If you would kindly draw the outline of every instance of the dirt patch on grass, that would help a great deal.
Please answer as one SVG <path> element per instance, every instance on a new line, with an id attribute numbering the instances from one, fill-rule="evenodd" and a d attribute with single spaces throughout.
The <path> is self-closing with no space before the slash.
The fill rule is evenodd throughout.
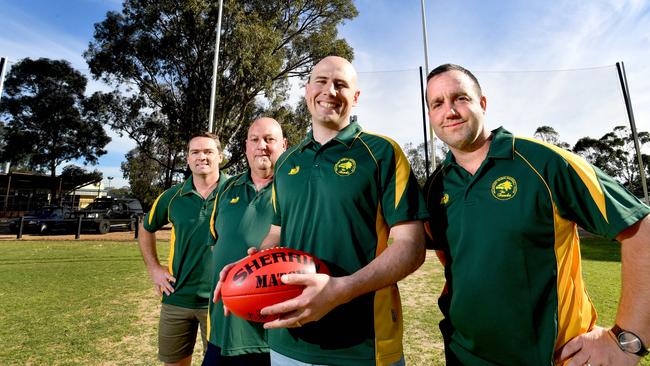
<path id="1" fill-rule="evenodd" d="M 131 231 L 114 231 L 106 234 L 88 233 L 81 233 L 79 240 L 90 241 L 130 241 L 135 242 L 135 232 Z M 71 241 L 75 240 L 75 234 L 69 234 L 53 234 L 49 235 L 31 234 L 23 234 L 22 239 L 20 240 L 31 241 Z M 171 228 L 164 228 L 155 233 L 158 240 L 169 240 L 171 236 Z M 0 237 L 0 241 L 7 240 L 17 240 L 15 234 L 2 234 Z"/>
<path id="2" fill-rule="evenodd" d="M 160 302 L 151 292 L 148 291 L 134 294 L 132 298 L 136 298 L 135 305 L 133 311 L 138 315 L 138 319 L 133 325 L 134 333 L 125 335 L 119 340 L 112 339 L 110 336 L 99 341 L 99 347 L 103 352 L 103 361 L 99 364 L 105 366 L 155 364 L 159 363 L 157 359 L 157 337 L 158 321 L 160 310 Z"/>

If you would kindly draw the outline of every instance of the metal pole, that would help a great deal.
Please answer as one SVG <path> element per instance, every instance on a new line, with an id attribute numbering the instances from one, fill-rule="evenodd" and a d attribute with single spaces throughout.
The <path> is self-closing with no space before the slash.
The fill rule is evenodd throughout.
<path id="1" fill-rule="evenodd" d="M 424 91 L 423 74 L 423 70 L 421 66 L 419 68 L 420 82 L 421 96 L 422 114 L 424 142 L 426 172 L 427 178 L 430 174 L 429 161 L 428 146 L 427 142 L 426 125 L 426 117 L 425 96 Z"/>
<path id="2" fill-rule="evenodd" d="M 4 203 L 4 207 L 3 211 L 7 212 L 9 195 L 11 184 L 12 174 L 9 172 L 7 172 L 8 177 L 8 181 L 6 193 Z M 15 200 L 14 201 L 15 203 Z"/>
<path id="3" fill-rule="evenodd" d="M 636 152 L 644 196 L 646 204 L 650 204 L 647 187 L 644 167 L 636 128 L 631 99 L 629 92 L 625 69 L 623 62 L 617 62 L 616 65 L 622 90 L 632 134 Z"/>
<path id="4" fill-rule="evenodd" d="M 75 240 L 77 240 L 81 237 L 80 236 L 82 225 L 82 216 L 78 216 L 77 218 L 75 236 Z"/>
<path id="5" fill-rule="evenodd" d="M 208 132 L 213 132 L 214 118 L 215 99 L 216 95 L 217 73 L 218 63 L 218 57 L 220 46 L 221 21 L 222 17 L 222 10 L 223 0 L 219 0 L 219 4 L 218 21 L 216 33 L 215 49 L 214 56 L 213 67 L 212 84 L 210 105 L 209 116 L 209 121 Z"/>
<path id="6" fill-rule="evenodd" d="M 137 240 L 139 235 L 140 217 L 141 216 L 137 216 L 134 218 L 135 222 L 134 239 L 136 239 Z"/>
<path id="7" fill-rule="evenodd" d="M 428 57 L 428 40 L 426 24 L 425 7 L 425 0 L 421 0 L 421 11 L 422 19 L 423 37 L 424 45 L 425 67 L 425 74 L 429 74 Z M 429 129 L 429 135 L 431 142 L 431 154 L 433 165 L 433 170 L 435 171 L 437 163 L 436 162 L 436 153 L 435 155 L 436 147 L 436 139 L 433 133 L 432 129 Z M 426 123 L 425 125 L 425 134 L 426 132 Z"/>
<path id="8" fill-rule="evenodd" d="M 18 224 L 18 230 L 16 239 L 21 239 L 22 237 L 24 226 L 24 216 L 20 216 Z"/>
<path id="9" fill-rule="evenodd" d="M 4 81 L 6 68 L 7 63 L 7 59 L 4 57 L 0 57 L 0 99 L 1 99 L 3 88 Z"/>

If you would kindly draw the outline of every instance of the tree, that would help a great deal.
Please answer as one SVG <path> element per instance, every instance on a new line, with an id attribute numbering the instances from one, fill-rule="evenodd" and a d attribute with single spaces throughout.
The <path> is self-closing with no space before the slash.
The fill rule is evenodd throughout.
<path id="1" fill-rule="evenodd" d="M 534 137 L 544 142 L 552 144 L 565 149 L 570 149 L 570 145 L 567 143 L 560 140 L 559 133 L 555 131 L 553 127 L 547 126 L 539 126 L 534 133 Z"/>
<path id="2" fill-rule="evenodd" d="M 137 147 L 126 154 L 126 161 L 121 164 L 121 169 L 123 173 L 123 177 L 129 181 L 132 196 L 138 198 L 142 204 L 145 211 L 149 209 L 157 197 L 165 188 L 164 176 L 161 172 L 161 166 L 157 164 L 152 160 L 144 157 Z"/>
<path id="3" fill-rule="evenodd" d="M 82 158 L 89 164 L 97 164 L 98 157 L 106 153 L 104 148 L 110 140 L 100 123 L 85 117 L 92 112 L 86 108 L 84 95 L 87 79 L 80 73 L 71 67 L 67 61 L 42 58 L 37 60 L 33 60 L 26 58 L 14 65 L 8 75 L 5 84 L 6 96 L 0 106 L 0 115 L 5 121 L 4 148 L 0 154 L 0 161 L 25 162 L 32 170 L 48 170 L 51 176 L 55 176 L 57 167 L 64 162 Z"/>
<path id="4" fill-rule="evenodd" d="M 186 144 L 191 135 L 207 129 L 215 33 L 218 11 L 218 2 L 205 0 L 181 1 L 163 0 L 155 2 L 143 0 L 127 0 L 120 13 L 110 11 L 105 20 L 95 25 L 94 38 L 84 55 L 94 76 L 115 86 L 115 91 L 109 95 L 97 95 L 94 100 L 107 106 L 99 117 L 119 133 L 127 135 L 136 142 L 140 156 L 158 164 L 165 177 L 164 187 L 171 186 L 175 172 L 183 170 Z M 249 0 L 231 0 L 224 3 L 215 118 L 215 131 L 229 154 L 228 166 L 241 162 L 244 155 L 243 143 L 248 123 L 256 117 L 285 111 L 289 77 L 306 75 L 316 60 L 333 53 L 352 59 L 352 50 L 344 40 L 337 38 L 337 25 L 356 16 L 358 12 L 351 0 L 301 0 L 287 1 Z M 157 153 L 159 147 L 166 151 L 164 157 Z"/>
<path id="5" fill-rule="evenodd" d="M 410 142 L 405 144 L 403 150 L 411 166 L 411 169 L 416 177 L 417 180 L 420 187 L 423 187 L 426 181 L 427 177 L 426 165 L 425 156 L 425 150 L 424 143 L 420 143 L 416 148 L 413 143 Z"/>
<path id="6" fill-rule="evenodd" d="M 60 177 L 63 181 L 71 183 L 75 186 L 82 186 L 90 183 L 101 182 L 103 175 L 100 171 L 96 170 L 91 172 L 83 168 L 73 164 L 65 166 L 62 170 Z"/>
<path id="7" fill-rule="evenodd" d="M 609 175 L 615 178 L 622 184 L 632 192 L 638 196 L 643 194 L 639 173 L 637 156 L 631 131 L 629 127 L 623 126 L 617 126 L 610 132 L 606 134 L 597 140 L 589 137 L 582 138 L 576 142 L 573 151 L 579 154 L 591 163 L 599 168 Z M 647 132 L 639 132 L 638 137 L 641 147 L 650 141 L 650 134 Z M 643 154 L 641 156 L 646 167 L 650 161 L 650 156 Z"/>
<path id="8" fill-rule="evenodd" d="M 119 188 L 112 188 L 107 190 L 107 194 L 109 197 L 122 198 L 130 198 L 132 197 L 132 193 L 129 187 L 123 187 Z"/>

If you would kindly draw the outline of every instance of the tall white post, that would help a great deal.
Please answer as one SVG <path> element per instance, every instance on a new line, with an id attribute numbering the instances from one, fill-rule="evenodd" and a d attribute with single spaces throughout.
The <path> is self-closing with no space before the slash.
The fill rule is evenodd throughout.
<path id="1" fill-rule="evenodd" d="M 214 119 L 214 114 L 216 91 L 217 80 L 218 58 L 220 46 L 220 40 L 221 26 L 222 12 L 223 0 L 219 0 L 219 4 L 218 21 L 216 33 L 215 49 L 213 65 L 212 85 L 209 115 L 209 122 L 208 131 L 213 133 Z"/>
<path id="2" fill-rule="evenodd" d="M 428 40 L 426 23 L 425 6 L 425 0 L 421 0 L 421 8 L 422 20 L 424 52 L 425 60 L 425 84 L 426 82 L 426 76 L 429 72 L 428 59 Z M 430 154 L 432 163 L 433 171 L 437 168 L 436 155 L 436 138 L 433 133 L 433 130 L 429 127 L 429 135 L 431 150 Z"/>

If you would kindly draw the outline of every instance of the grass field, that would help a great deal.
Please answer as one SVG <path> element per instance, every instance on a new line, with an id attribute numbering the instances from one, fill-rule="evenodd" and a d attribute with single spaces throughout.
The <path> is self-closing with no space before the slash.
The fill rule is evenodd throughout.
<path id="1" fill-rule="evenodd" d="M 61 241 L 1 241 L 0 278 L 0 365 L 157 365 L 156 352 L 156 338 L 159 303 L 154 294 L 135 242 Z M 442 270 L 433 253 L 429 253 L 425 265 L 401 283 L 405 317 L 405 354 L 408 365 L 443 365 L 442 343 L 437 326 L 441 316 L 437 308 L 436 299 L 443 283 Z M 608 325 L 612 324 L 619 295 L 620 257 L 618 243 L 596 239 L 587 239 L 583 245 L 584 273 L 590 294 L 600 314 L 600 324 Z M 167 243 L 163 242 L 158 247 L 162 259 L 167 255 Z M 194 364 L 200 364 L 199 348 Z"/>

